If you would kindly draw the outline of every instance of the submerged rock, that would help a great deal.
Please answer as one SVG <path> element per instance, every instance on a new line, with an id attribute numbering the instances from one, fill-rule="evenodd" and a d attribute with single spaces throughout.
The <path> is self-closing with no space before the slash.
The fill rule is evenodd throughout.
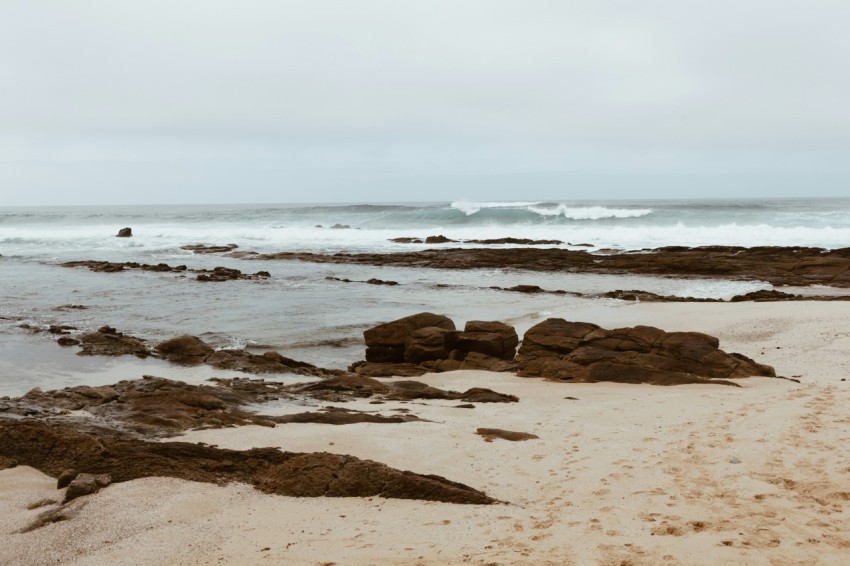
<path id="1" fill-rule="evenodd" d="M 116 235 L 116 237 L 132 237 L 132 230 L 129 226 L 124 228 L 120 229 Z"/>

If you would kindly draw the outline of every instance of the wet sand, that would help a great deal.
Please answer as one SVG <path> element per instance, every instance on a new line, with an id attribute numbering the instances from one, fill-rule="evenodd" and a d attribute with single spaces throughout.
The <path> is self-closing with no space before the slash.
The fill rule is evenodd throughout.
<path id="1" fill-rule="evenodd" d="M 850 549 L 850 455 L 843 449 L 850 437 L 850 374 L 850 303 L 785 303 L 631 304 L 575 312 L 573 318 L 612 327 L 646 323 L 670 330 L 697 330 L 719 336 L 723 350 L 740 352 L 775 367 L 778 373 L 801 381 L 760 378 L 740 380 L 742 388 L 704 385 L 657 387 L 647 385 L 555 383 L 482 372 L 462 371 L 422 377 L 430 385 L 457 390 L 480 386 L 519 396 L 520 403 L 460 409 L 451 401 L 391 402 L 378 406 L 383 413 L 406 407 L 429 422 L 335 426 L 310 424 L 197 431 L 175 439 L 236 449 L 276 445 L 286 450 L 346 453 L 421 473 L 438 474 L 482 490 L 506 503 L 487 507 L 375 498 L 307 499 L 264 495 L 240 483 L 223 487 L 155 477 L 117 484 L 73 503 L 82 507 L 76 517 L 24 534 L 16 533 L 41 510 L 26 508 L 44 498 L 60 499 L 53 479 L 24 466 L 0 472 L 0 533 L 0 563 L 23 564 L 616 564 L 843 564 Z M 481 426 L 535 434 L 539 440 L 486 442 L 474 432 Z M 374 410 L 367 400 L 345 406 Z"/>

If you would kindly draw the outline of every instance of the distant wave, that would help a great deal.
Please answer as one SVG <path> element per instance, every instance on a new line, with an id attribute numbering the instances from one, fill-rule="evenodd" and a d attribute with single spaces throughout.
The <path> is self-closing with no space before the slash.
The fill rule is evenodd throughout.
<path id="1" fill-rule="evenodd" d="M 555 203 L 527 202 L 465 202 L 459 201 L 451 203 L 451 208 L 461 211 L 470 216 L 486 209 L 511 209 L 527 211 L 546 217 L 561 217 L 574 220 L 597 220 L 609 218 L 639 218 L 653 213 L 653 209 L 643 208 L 638 209 L 626 208 L 612 208 L 601 206 L 590 206 L 578 207 Z"/>
<path id="2" fill-rule="evenodd" d="M 451 203 L 451 208 L 462 211 L 468 216 L 478 213 L 482 209 L 504 208 L 521 209 L 528 209 L 529 207 L 541 204 L 539 201 L 527 202 L 477 202 L 457 201 Z"/>

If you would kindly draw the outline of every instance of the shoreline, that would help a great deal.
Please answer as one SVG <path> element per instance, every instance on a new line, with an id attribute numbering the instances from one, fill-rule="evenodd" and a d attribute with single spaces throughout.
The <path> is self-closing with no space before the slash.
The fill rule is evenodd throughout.
<path id="1" fill-rule="evenodd" d="M 482 507 L 383 499 L 306 499 L 264 495 L 241 483 L 222 487 L 165 478 L 147 478 L 114 485 L 88 498 L 77 517 L 24 534 L 11 535 L 0 559 L 38 565 L 61 555 L 77 564 L 170 564 L 355 563 L 582 564 L 586 563 L 681 564 L 802 562 L 839 564 L 850 543 L 844 533 L 850 511 L 844 494 L 850 493 L 850 460 L 836 447 L 846 440 L 848 382 L 840 381 L 850 374 L 850 335 L 845 329 L 850 307 L 847 303 L 677 303 L 598 306 L 573 312 L 575 319 L 610 326 L 649 324 L 669 330 L 697 330 L 718 336 L 723 349 L 742 352 L 774 366 L 781 375 L 799 375 L 802 383 L 762 378 L 741 379 L 742 389 L 693 384 L 664 387 L 605 383 L 585 384 L 557 383 L 499 373 L 463 371 L 422 376 L 429 385 L 454 389 L 482 385 L 521 398 L 515 405 L 479 405 L 467 412 L 444 403 L 389 404 L 388 409 L 409 407 L 428 421 L 391 425 L 365 423 L 343 426 L 291 424 L 273 429 L 255 426 L 191 432 L 173 440 L 216 444 L 222 448 L 264 446 L 346 453 L 421 473 L 437 473 L 482 490 L 508 504 Z M 11 512 L 0 521 L 0 530 L 10 534 L 39 512 L 24 508 L 40 497 L 56 496 L 55 481 L 33 470 L 21 467 L 0 471 L 0 497 Z M 536 434 L 539 440 L 486 442 L 474 432 L 477 427 L 493 427 Z M 355 401 L 347 408 L 368 408 L 368 401 Z"/>

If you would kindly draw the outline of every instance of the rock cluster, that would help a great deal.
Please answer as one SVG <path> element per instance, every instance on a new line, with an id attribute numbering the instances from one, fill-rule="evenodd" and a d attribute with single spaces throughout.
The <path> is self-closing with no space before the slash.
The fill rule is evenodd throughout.
<path id="1" fill-rule="evenodd" d="M 591 323 L 571 322 L 561 319 L 549 319 L 527 330 L 516 358 L 520 368 L 517 375 L 528 377 L 543 377 L 553 379 L 586 382 L 608 381 L 665 385 L 708 382 L 737 385 L 725 379 L 754 376 L 776 377 L 773 368 L 756 362 L 740 354 L 728 354 L 720 350 L 717 338 L 697 332 L 668 332 L 649 326 L 639 326 L 607 330 Z"/>
<path id="2" fill-rule="evenodd" d="M 181 246 L 180 249 L 190 251 L 197 254 L 201 254 L 222 253 L 229 252 L 239 247 L 237 244 L 215 245 L 193 244 L 189 245 Z"/>
<path id="3" fill-rule="evenodd" d="M 500 322 L 468 321 L 463 331 L 456 330 L 454 322 L 447 317 L 425 312 L 380 325 L 365 331 L 366 360 L 353 365 L 350 369 L 358 374 L 379 377 L 394 375 L 410 376 L 421 375 L 429 371 L 447 371 L 457 369 L 484 369 L 496 371 L 505 371 L 513 369 L 512 362 L 519 339 L 513 328 Z"/>
<path id="4" fill-rule="evenodd" d="M 493 371 L 514 371 L 521 376 L 585 382 L 608 381 L 665 385 L 708 382 L 736 385 L 727 379 L 752 376 L 776 377 L 773 368 L 756 362 L 740 354 L 728 354 L 720 349 L 716 338 L 697 332 L 666 332 L 658 328 L 643 326 L 606 330 L 594 324 L 553 319 L 543 321 L 527 331 L 517 353 L 517 335 L 513 328 L 500 322 L 470 321 L 463 331 L 457 331 L 449 318 L 431 313 L 421 313 L 380 325 L 364 332 L 366 347 L 366 361 L 356 363 L 349 369 L 361 375 L 374 377 L 413 376 L 432 371 L 448 371 L 456 369 L 485 369 Z"/>
<path id="5" fill-rule="evenodd" d="M 253 274 L 243 273 L 238 269 L 219 266 L 212 269 L 190 269 L 185 265 L 171 266 L 165 263 L 151 264 L 143 264 L 136 262 L 115 262 L 92 260 L 67 261 L 60 265 L 64 267 L 85 267 L 92 271 L 102 273 L 115 273 L 127 270 L 134 270 L 167 273 L 184 273 L 189 272 L 198 274 L 196 280 L 204 282 L 220 282 L 234 280 L 252 280 L 267 279 L 272 275 L 267 271 L 260 271 Z M 209 250 L 192 250 L 196 253 L 219 253 L 233 249 L 228 247 L 220 247 Z"/>

